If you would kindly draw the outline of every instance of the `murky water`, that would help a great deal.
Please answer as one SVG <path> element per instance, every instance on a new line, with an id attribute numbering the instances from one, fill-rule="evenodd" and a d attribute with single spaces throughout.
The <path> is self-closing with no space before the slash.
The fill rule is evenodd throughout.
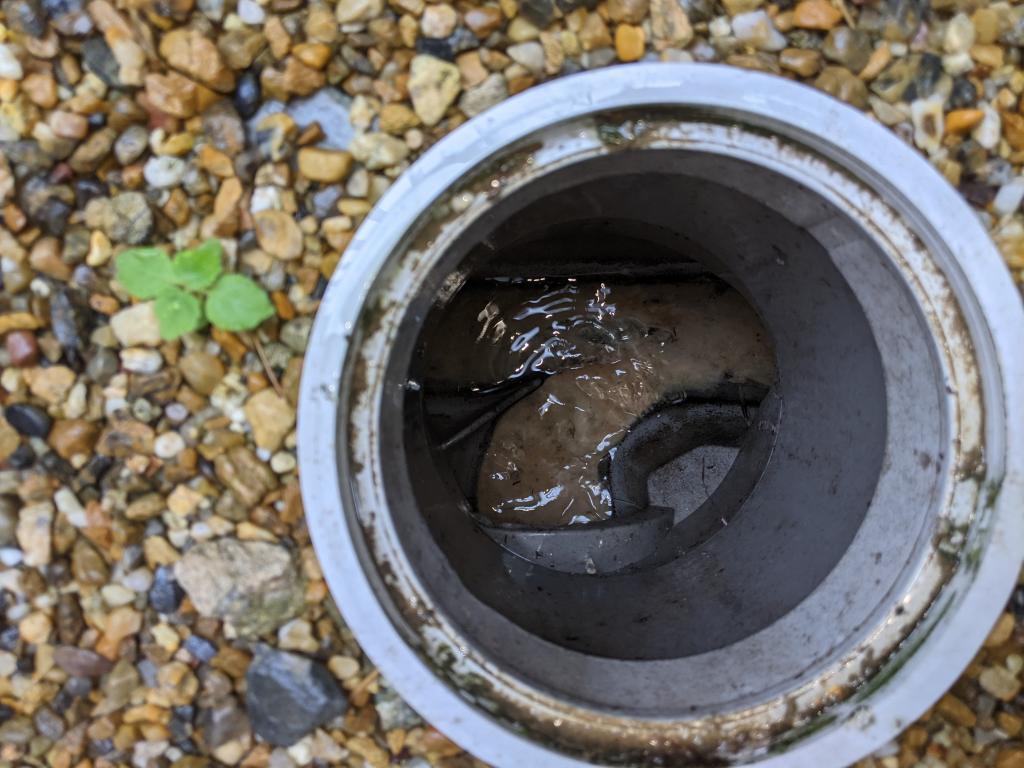
<path id="1" fill-rule="evenodd" d="M 540 387 L 508 409 L 498 419 L 481 463 L 477 491 L 478 513 L 493 521 L 552 526 L 606 519 L 613 514 L 612 501 L 600 465 L 636 420 L 657 403 L 695 391 L 708 391 L 724 383 L 770 384 L 774 376 L 774 359 L 768 337 L 756 314 L 739 294 L 717 283 L 623 284 L 571 282 L 554 286 L 540 280 L 514 283 L 480 283 L 465 287 L 446 311 L 439 337 L 454 340 L 446 354 L 431 355 L 426 372 L 429 379 L 486 386 L 533 376 L 547 376 Z"/>

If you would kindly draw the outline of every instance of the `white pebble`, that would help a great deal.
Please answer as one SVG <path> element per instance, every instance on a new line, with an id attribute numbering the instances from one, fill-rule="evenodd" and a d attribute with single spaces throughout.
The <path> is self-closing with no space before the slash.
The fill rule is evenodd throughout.
<path id="1" fill-rule="evenodd" d="M 176 432 L 167 432 L 158 436 L 154 442 L 154 452 L 157 457 L 165 460 L 177 456 L 185 447 L 185 442 L 182 436 Z"/>
<path id="2" fill-rule="evenodd" d="M 273 471 L 278 474 L 284 474 L 290 472 L 296 468 L 296 459 L 291 453 L 281 451 L 273 455 L 270 460 L 270 466 Z"/>
<path id="3" fill-rule="evenodd" d="M 142 566 L 127 574 L 121 579 L 121 583 L 127 588 L 137 593 L 147 592 L 152 584 L 154 578 L 152 572 Z"/>
<path id="4" fill-rule="evenodd" d="M 253 191 L 250 202 L 250 212 L 254 214 L 261 211 L 268 210 L 276 210 L 281 208 L 281 196 L 280 191 L 277 187 L 269 186 L 256 186 Z"/>
<path id="5" fill-rule="evenodd" d="M 669 49 L 662 52 L 660 57 L 663 62 L 694 62 L 694 55 L 687 51 L 676 49 Z"/>
<path id="6" fill-rule="evenodd" d="M 252 25 L 261 25 L 264 21 L 266 16 L 265 12 L 261 6 L 253 0 L 239 0 L 236 11 L 237 15 L 245 24 Z"/>
<path id="7" fill-rule="evenodd" d="M 903 122 L 908 118 L 909 109 L 904 105 L 891 105 L 878 97 L 870 94 L 868 98 L 873 112 L 883 124 L 891 127 Z"/>
<path id="8" fill-rule="evenodd" d="M 233 372 L 227 374 L 216 386 L 210 396 L 210 403 L 236 424 L 244 424 L 247 420 L 242 406 L 248 397 L 248 391 L 237 372 Z"/>
<path id="9" fill-rule="evenodd" d="M 14 392 L 18 390 L 22 383 L 21 370 L 11 367 L 4 369 L 0 375 L 0 384 L 7 392 Z"/>
<path id="10" fill-rule="evenodd" d="M 990 104 L 982 104 L 980 107 L 985 115 L 982 120 L 972 133 L 972 137 L 984 148 L 989 150 L 993 149 L 998 145 L 1001 134 L 1001 120 L 997 111 Z"/>
<path id="11" fill-rule="evenodd" d="M 180 158 L 169 156 L 151 157 L 144 166 L 143 173 L 146 182 L 156 188 L 170 188 L 178 185 L 184 176 L 187 168 L 186 162 Z"/>
<path id="12" fill-rule="evenodd" d="M 189 409 L 184 405 L 177 402 L 172 402 L 166 406 L 164 413 L 169 420 L 175 423 L 179 423 L 185 421 L 189 415 Z"/>
<path id="13" fill-rule="evenodd" d="M 10 678 L 17 670 L 17 655 L 7 651 L 2 651 L 0 654 L 0 678 Z"/>
<path id="14" fill-rule="evenodd" d="M 947 54 L 966 53 L 972 47 L 975 41 L 975 28 L 967 14 L 960 12 L 948 22 L 943 39 L 943 48 Z"/>
<path id="15" fill-rule="evenodd" d="M 709 23 L 709 32 L 713 38 L 722 38 L 727 37 L 731 34 L 732 28 L 730 20 L 727 16 L 718 16 Z"/>
<path id="16" fill-rule="evenodd" d="M 87 519 L 85 509 L 72 491 L 66 487 L 62 487 L 55 492 L 53 499 L 55 505 L 60 513 L 62 513 L 75 528 L 84 528 L 87 524 Z"/>
<path id="17" fill-rule="evenodd" d="M 135 593 L 131 590 L 119 584 L 107 584 L 100 589 L 100 593 L 106 603 L 109 607 L 114 608 L 130 604 L 135 600 Z"/>
<path id="18" fill-rule="evenodd" d="M 158 758 L 162 756 L 170 745 L 168 740 L 162 740 L 158 741 L 141 741 L 137 742 L 133 745 L 132 756 L 132 765 L 136 768 L 145 768 Z"/>
<path id="19" fill-rule="evenodd" d="M 763 51 L 779 51 L 786 47 L 786 39 L 775 27 L 771 19 L 764 10 L 760 10 L 736 15 L 732 21 L 732 29 L 734 34 L 739 41 Z"/>
<path id="20" fill-rule="evenodd" d="M 312 736 L 307 736 L 287 749 L 288 755 L 300 766 L 304 766 L 312 762 Z"/>
<path id="21" fill-rule="evenodd" d="M 104 413 L 107 418 L 114 417 L 118 414 L 118 412 L 126 410 L 128 406 L 127 400 L 123 397 L 110 397 L 104 401 Z"/>
<path id="22" fill-rule="evenodd" d="M 1018 177 L 1001 186 L 993 201 L 992 205 L 993 209 L 998 215 L 1003 216 L 1013 213 L 1019 208 L 1024 200 L 1024 177 Z"/>
<path id="23" fill-rule="evenodd" d="M 161 342 L 158 320 L 156 316 L 153 302 L 143 302 L 121 310 L 111 317 L 109 328 L 120 345 L 124 347 L 131 347 L 140 345 L 155 346 Z"/>
<path id="24" fill-rule="evenodd" d="M 197 541 L 204 541 L 212 539 L 215 534 L 212 528 L 204 521 L 200 521 L 193 524 L 189 530 L 190 530 L 191 537 Z"/>
<path id="25" fill-rule="evenodd" d="M 63 406 L 64 416 L 69 419 L 77 419 L 84 415 L 87 407 L 87 388 L 85 382 L 79 380 L 71 389 Z"/>
<path id="26" fill-rule="evenodd" d="M 21 80 L 24 75 L 23 69 L 20 63 L 9 46 L 4 44 L 0 44 L 0 78 L 15 80 Z"/>
<path id="27" fill-rule="evenodd" d="M 137 373 L 148 374 L 155 373 L 160 370 L 163 364 L 163 359 L 159 351 L 140 348 L 130 348 L 121 351 L 120 356 L 122 364 L 126 370 Z"/>
<path id="28" fill-rule="evenodd" d="M 936 96 L 925 99 L 919 99 L 911 103 L 911 116 L 914 129 L 914 142 L 921 149 L 929 154 L 935 153 L 940 147 L 944 129 L 943 98 Z"/>
<path id="29" fill-rule="evenodd" d="M 173 547 L 180 550 L 189 542 L 190 536 L 189 530 L 185 529 L 179 529 L 175 530 L 169 530 L 167 533 L 167 538 Z"/>
<path id="30" fill-rule="evenodd" d="M 234 530 L 234 523 L 224 518 L 214 515 L 205 521 L 214 536 L 223 536 L 231 534 Z"/>
<path id="31" fill-rule="evenodd" d="M 14 548 L 5 548 L 0 550 L 0 564 L 10 568 L 13 568 L 21 564 L 23 557 L 21 550 Z M 6 618 L 11 619 L 9 612 Z"/>
<path id="32" fill-rule="evenodd" d="M 534 74 L 539 74 L 544 71 L 545 59 L 545 54 L 542 46 L 539 42 L 533 41 L 529 41 L 511 46 L 506 49 L 506 53 L 516 62 L 521 65 Z"/>
<path id="33" fill-rule="evenodd" d="M 965 52 L 949 54 L 942 57 L 942 63 L 944 71 L 948 74 L 954 77 L 971 71 L 974 67 L 974 63 L 969 53 Z"/>

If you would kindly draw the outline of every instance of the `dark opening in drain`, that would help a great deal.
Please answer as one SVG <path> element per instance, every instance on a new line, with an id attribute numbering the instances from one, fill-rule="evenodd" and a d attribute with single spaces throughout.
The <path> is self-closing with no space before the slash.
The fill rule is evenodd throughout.
<path id="1" fill-rule="evenodd" d="M 603 157 L 552 173 L 501 200 L 449 246 L 445 270 L 428 283 L 409 359 L 403 404 L 404 452 L 414 506 L 464 588 L 491 609 L 533 635 L 577 651 L 624 659 L 669 659 L 707 652 L 747 638 L 784 616 L 820 584 L 849 547 L 869 506 L 883 459 L 886 428 L 885 387 L 879 352 L 861 306 L 821 242 L 795 221 L 823 215 L 851 241 L 863 235 L 823 201 L 812 216 L 792 182 L 761 168 L 693 153 L 635 152 Z M 525 466 L 552 468 L 537 458 L 557 450 L 562 433 L 541 434 L 536 452 L 525 432 L 530 418 L 555 395 L 565 404 L 570 387 L 556 387 L 594 366 L 616 366 L 595 352 L 603 333 L 642 328 L 656 334 L 674 329 L 678 339 L 712 341 L 687 351 L 667 343 L 668 360 L 713 361 L 702 379 L 677 387 L 669 374 L 658 391 L 630 399 L 613 438 L 588 460 L 584 473 L 608 498 L 583 520 L 556 504 L 554 517 L 507 516 L 500 503 L 513 498 L 481 483 L 508 466 L 494 459 L 496 437 L 517 437 Z M 592 303 L 632 294 L 652 301 L 624 301 L 615 321 L 580 327 L 561 364 L 513 342 L 541 337 L 513 327 L 518 308 L 556 298 L 573 286 Z M 719 169 L 738 164 L 748 187 L 759 195 L 794 196 L 792 219 L 738 190 L 687 173 L 687 166 L 713 163 Z M 483 624 L 480 611 L 453 603 L 452 610 L 501 647 L 501 623 Z M 490 358 L 478 343 L 503 320 L 506 333 Z M 553 422 L 585 430 L 609 415 L 599 414 Z M 522 498 L 536 499 L 547 486 L 537 471 Z M 714 298 L 707 318 L 691 315 L 701 296 Z M 544 321 L 561 316 L 546 306 Z M 664 319 L 647 323 L 645 311 Z"/>
<path id="2" fill-rule="evenodd" d="M 706 274 L 694 273 L 688 278 L 626 283 L 622 274 L 549 279 L 471 280 L 437 312 L 423 341 L 423 402 L 438 461 L 449 466 L 482 529 L 509 551 L 539 565 L 576 573 L 600 574 L 648 562 L 661 548 L 663 556 L 682 547 L 681 530 L 667 543 L 664 535 L 700 510 L 686 525 L 691 547 L 729 521 L 736 500 L 708 502 L 744 447 L 743 472 L 748 486 L 766 461 L 770 435 L 744 440 L 774 377 L 774 359 L 766 332 L 755 312 L 735 290 Z M 622 249 L 644 247 L 624 239 Z M 551 255 L 560 253 L 557 238 Z"/>

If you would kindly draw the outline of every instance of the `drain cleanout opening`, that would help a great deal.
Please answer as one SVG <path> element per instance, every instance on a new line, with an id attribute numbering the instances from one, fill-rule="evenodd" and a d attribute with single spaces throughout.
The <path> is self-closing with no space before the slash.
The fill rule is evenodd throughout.
<path id="1" fill-rule="evenodd" d="M 413 497 L 434 540 L 461 583 L 481 604 L 534 637 L 583 654 L 623 660 L 683 659 L 734 646 L 775 624 L 814 592 L 850 550 L 875 494 L 886 446 L 889 413 L 879 334 L 841 265 L 839 252 L 859 248 L 859 260 L 876 268 L 885 260 L 876 243 L 845 215 L 787 178 L 751 163 L 694 152 L 640 150 L 617 153 L 571 165 L 529 183 L 473 223 L 449 248 L 424 297 L 401 379 L 417 382 L 405 395 L 402 437 Z M 931 363 L 919 319 L 904 314 L 901 321 L 919 362 Z M 807 631 L 823 653 L 843 641 L 827 629 L 833 605 Z M 879 566 L 876 603 L 906 562 L 905 556 Z M 922 509 L 902 512 L 915 541 L 924 524 Z M 813 218 L 829 223 L 831 243 L 805 226 Z M 916 414 L 937 428 L 936 410 Z M 729 173 L 746 180 L 740 188 L 727 182 Z M 490 611 L 466 619 L 477 627 Z"/>
<path id="2" fill-rule="evenodd" d="M 886 245 L 836 203 L 766 164 L 694 148 L 637 147 L 577 158 L 531 176 L 466 219 L 450 237 L 418 240 L 431 256 L 404 300 L 385 361 L 379 440 L 388 461 L 379 469 L 395 537 L 433 608 L 464 635 L 466 644 L 507 672 L 572 700 L 647 716 L 686 716 L 766 699 L 857 648 L 937 531 L 930 505 L 944 460 L 942 390 L 934 340 L 906 282 L 894 276 Z M 524 431 L 535 413 L 568 408 L 574 391 L 624 347 L 631 361 L 663 361 L 664 386 L 639 398 L 629 386 L 622 413 L 584 397 L 572 403 L 591 412 L 556 421 L 537 451 Z M 576 462 L 566 476 L 583 478 L 589 492 L 570 494 L 576 505 L 594 499 L 588 519 L 562 515 L 565 508 L 510 510 L 501 504 L 523 498 L 533 508 L 566 458 Z M 697 474 L 691 452 L 709 447 L 737 451 L 720 482 L 689 501 L 677 490 Z M 495 327 L 500 323 L 532 341 L 552 341 L 537 359 L 529 348 L 493 354 Z M 501 476 L 513 455 L 534 473 L 521 496 Z M 615 437 L 580 466 L 578 448 L 598 446 L 610 432 Z M 728 671 L 729 683 L 705 674 L 709 664 Z M 586 441 L 563 440 L 567 423 Z M 557 345 L 550 330 L 564 320 Z M 551 346 L 568 359 L 565 371 Z"/>
<path id="3" fill-rule="evenodd" d="M 978 646 L 1015 575 L 1019 467 L 1008 426 L 1018 416 L 1012 392 L 1014 330 L 995 319 L 1018 309 L 981 226 L 927 165 L 889 135 L 821 96 L 780 81 L 725 69 L 665 64 L 583 75 L 529 92 L 457 131 L 433 148 L 386 194 L 350 246 L 318 318 L 302 382 L 302 484 L 314 540 L 332 591 L 370 655 L 416 709 L 474 753 L 494 764 L 818 765 L 823 757 L 850 762 L 870 752 L 934 701 Z M 719 365 L 711 383 L 680 382 L 673 364 L 708 359 L 682 354 L 677 342 L 712 339 L 718 359 L 760 339 L 764 369 Z M 576 487 L 544 504 L 545 472 L 567 455 L 588 460 L 571 468 Z M 732 303 L 696 334 L 663 333 L 689 307 Z M 519 357 L 505 372 L 485 369 L 477 337 Z M 575 432 L 531 436 L 542 406 Z M 751 321 L 717 338 L 725 317 Z M 509 463 L 526 491 L 507 493 Z M 646 372 L 667 358 L 660 380 Z M 756 344 L 737 357 L 749 365 Z"/>

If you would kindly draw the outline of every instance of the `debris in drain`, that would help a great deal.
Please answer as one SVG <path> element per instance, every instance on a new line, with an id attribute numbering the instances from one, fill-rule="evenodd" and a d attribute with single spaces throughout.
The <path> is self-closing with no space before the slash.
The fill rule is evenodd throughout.
<path id="1" fill-rule="evenodd" d="M 606 464 L 629 429 L 655 407 L 697 393 L 711 393 L 745 384 L 761 394 L 774 379 L 774 357 L 769 339 L 757 315 L 741 295 L 721 282 L 645 283 L 522 281 L 470 283 L 454 298 L 432 336 L 436 339 L 468 339 L 462 346 L 441 345 L 442 354 L 427 354 L 425 374 L 429 382 L 494 398 L 496 404 L 483 410 L 485 420 L 493 421 L 493 433 L 483 449 L 476 485 L 477 512 L 491 523 L 552 527 L 606 520 L 615 513 Z M 478 418 L 467 429 L 480 427 Z"/>

